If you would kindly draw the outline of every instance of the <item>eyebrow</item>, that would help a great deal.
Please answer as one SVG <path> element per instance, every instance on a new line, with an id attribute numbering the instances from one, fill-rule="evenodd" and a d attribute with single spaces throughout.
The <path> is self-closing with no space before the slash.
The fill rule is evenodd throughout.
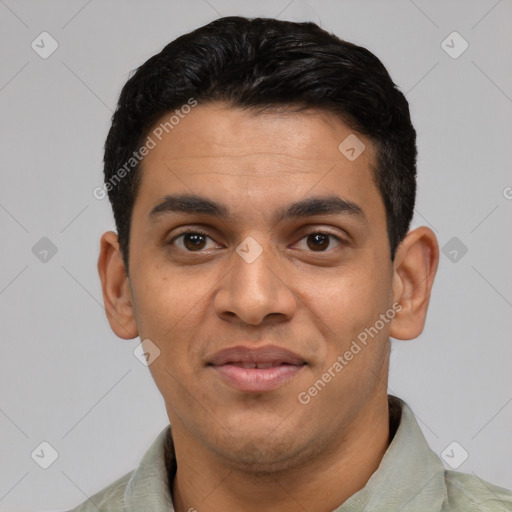
<path id="1" fill-rule="evenodd" d="M 312 197 L 298 201 L 276 211 L 273 218 L 275 223 L 288 219 L 333 214 L 344 215 L 348 214 L 366 220 L 366 216 L 362 208 L 354 202 L 344 199 L 336 195 Z M 162 202 L 155 206 L 149 214 L 149 221 L 155 222 L 164 215 L 170 213 L 191 214 L 202 214 L 229 220 L 232 216 L 228 208 L 223 204 L 205 197 L 192 194 L 174 194 L 165 196 Z"/>

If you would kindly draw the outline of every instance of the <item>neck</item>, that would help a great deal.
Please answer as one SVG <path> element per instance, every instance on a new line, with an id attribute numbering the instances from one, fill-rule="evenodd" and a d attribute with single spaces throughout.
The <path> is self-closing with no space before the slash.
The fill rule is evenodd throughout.
<path id="1" fill-rule="evenodd" d="M 393 433 L 390 428 L 387 394 L 381 394 L 361 411 L 348 428 L 342 432 L 327 446 L 313 458 L 274 473 L 256 474 L 235 469 L 199 443 L 190 443 L 190 434 L 177 423 L 173 422 L 173 434 L 177 465 L 177 470 L 172 486 L 173 503 L 176 512 L 212 512 L 265 511 L 294 512 L 298 509 L 320 512 L 331 512 L 364 486 L 378 467 L 388 447 Z"/>

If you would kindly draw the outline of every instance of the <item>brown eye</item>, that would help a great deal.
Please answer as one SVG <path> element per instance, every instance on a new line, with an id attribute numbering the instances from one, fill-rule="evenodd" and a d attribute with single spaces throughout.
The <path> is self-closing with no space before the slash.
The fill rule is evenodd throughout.
<path id="1" fill-rule="evenodd" d="M 343 240 L 342 240 L 337 236 L 333 234 L 326 232 L 321 232 L 319 231 L 310 233 L 303 238 L 306 240 L 307 249 L 314 252 L 326 252 L 330 246 L 333 238 L 337 242 L 338 246 L 343 244 Z"/>
<path id="2" fill-rule="evenodd" d="M 189 231 L 183 232 L 173 238 L 169 243 L 170 245 L 174 245 L 177 240 L 182 239 L 178 245 L 177 243 L 178 248 L 185 250 L 189 252 L 198 252 L 204 249 L 206 244 L 206 240 L 211 238 L 207 234 L 200 231 L 194 230 L 196 231 Z"/>
<path id="3" fill-rule="evenodd" d="M 204 248 L 205 240 L 205 236 L 201 234 L 195 233 L 188 233 L 183 236 L 183 243 L 186 248 L 191 250 L 200 249 Z"/>
<path id="4" fill-rule="evenodd" d="M 330 243 L 329 236 L 321 233 L 310 234 L 307 238 L 308 240 L 308 247 L 314 250 L 320 249 L 321 250 L 327 249 Z"/>

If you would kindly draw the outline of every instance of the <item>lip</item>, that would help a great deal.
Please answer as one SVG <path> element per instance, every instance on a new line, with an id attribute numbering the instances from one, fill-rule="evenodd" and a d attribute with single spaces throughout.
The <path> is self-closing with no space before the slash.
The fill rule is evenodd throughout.
<path id="1" fill-rule="evenodd" d="M 261 392 L 276 389 L 292 379 L 307 365 L 306 361 L 298 355 L 290 351 L 274 345 L 267 345 L 262 347 L 252 348 L 237 346 L 219 351 L 214 355 L 207 365 L 219 375 L 223 381 L 241 391 L 248 392 Z"/>

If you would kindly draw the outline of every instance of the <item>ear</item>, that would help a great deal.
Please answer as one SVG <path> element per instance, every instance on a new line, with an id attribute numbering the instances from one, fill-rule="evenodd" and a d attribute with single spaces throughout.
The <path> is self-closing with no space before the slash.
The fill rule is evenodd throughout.
<path id="1" fill-rule="evenodd" d="M 408 233 L 397 249 L 394 264 L 393 289 L 393 303 L 400 303 L 402 307 L 396 314 L 390 325 L 390 336 L 397 339 L 412 339 L 418 337 L 423 330 L 433 284 L 439 261 L 439 246 L 435 235 L 431 229 L 423 226 Z"/>
<path id="2" fill-rule="evenodd" d="M 112 329 L 117 336 L 123 339 L 132 339 L 139 335 L 135 320 L 133 301 L 128 278 L 119 246 L 117 233 L 110 231 L 104 233 L 101 238 L 100 252 L 97 265 L 102 287 L 105 310 L 109 323 Z"/>

